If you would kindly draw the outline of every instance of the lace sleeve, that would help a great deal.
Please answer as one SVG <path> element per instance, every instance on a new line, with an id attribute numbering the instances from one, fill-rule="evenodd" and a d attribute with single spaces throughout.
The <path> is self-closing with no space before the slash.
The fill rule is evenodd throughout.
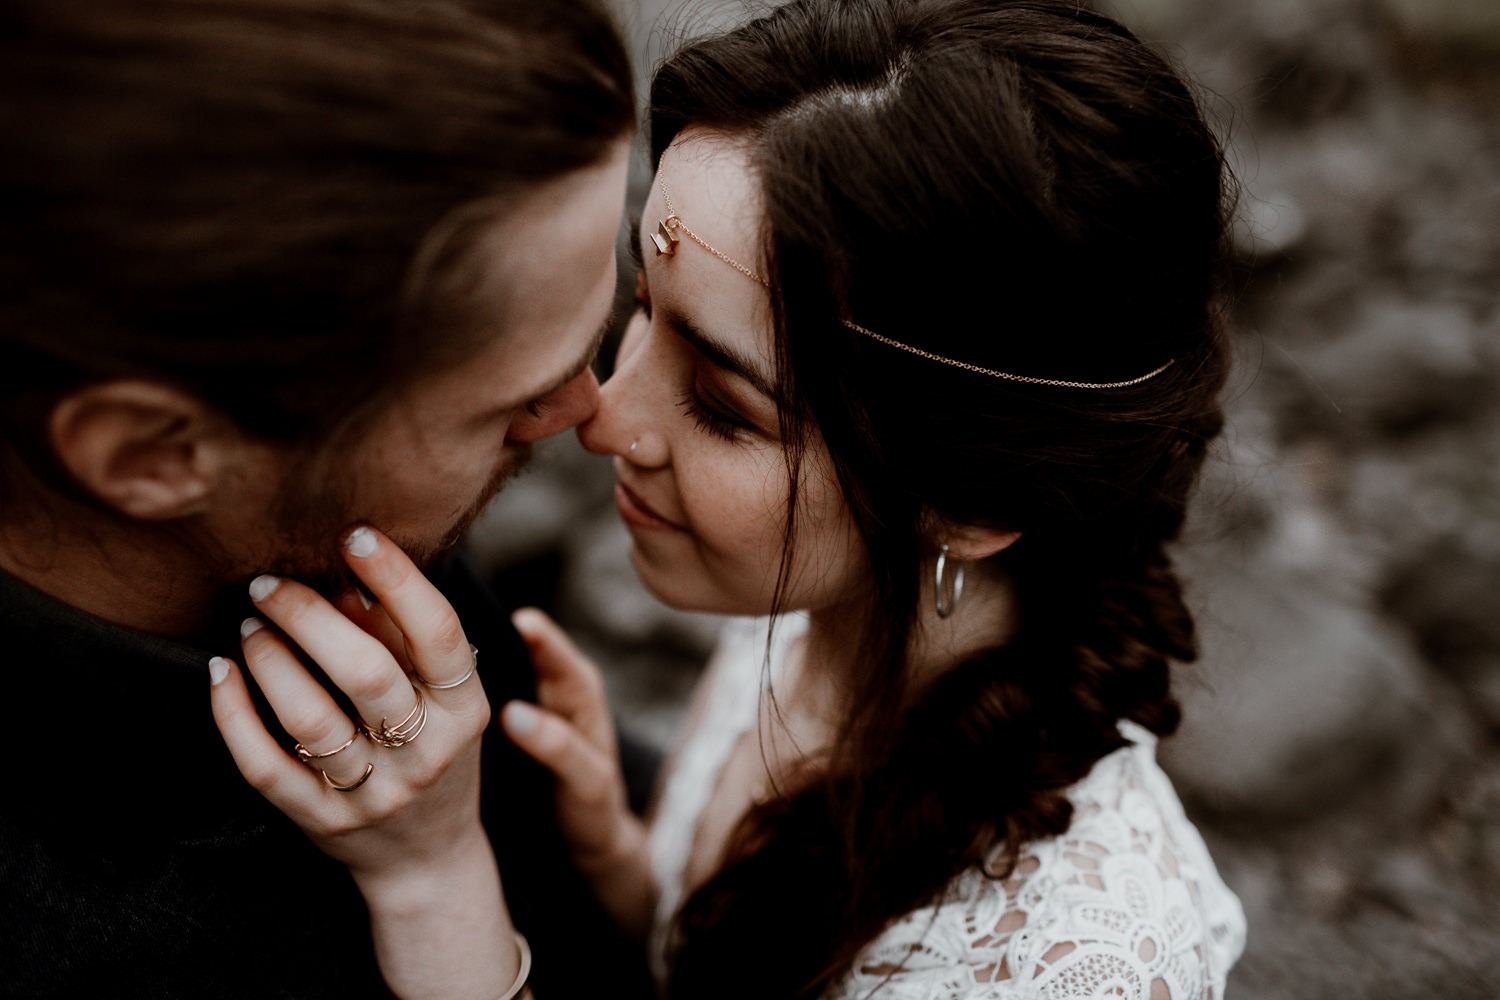
<path id="1" fill-rule="evenodd" d="M 1070 796 L 1076 809 L 1073 825 L 1064 837 L 1031 845 L 1008 877 L 1000 881 L 974 869 L 956 879 L 940 902 L 899 919 L 865 949 L 848 976 L 828 997 L 843 1000 L 874 996 L 894 1000 L 1091 1000 L 1220 1000 L 1228 970 L 1244 946 L 1244 918 L 1237 899 L 1222 883 L 1195 828 L 1187 821 L 1165 775 L 1155 765 L 1150 743 L 1111 754 Z"/>

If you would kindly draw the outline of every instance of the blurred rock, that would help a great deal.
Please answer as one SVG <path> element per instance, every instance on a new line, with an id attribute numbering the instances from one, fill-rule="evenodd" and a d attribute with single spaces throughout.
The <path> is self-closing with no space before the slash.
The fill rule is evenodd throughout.
<path id="1" fill-rule="evenodd" d="M 1263 261 L 1288 254 L 1301 245 L 1308 233 L 1308 217 L 1296 196 L 1287 190 L 1274 190 L 1264 195 L 1257 195 L 1247 192 L 1240 200 L 1240 214 L 1235 221 L 1233 233 L 1235 249 L 1244 258 Z"/>
<path id="2" fill-rule="evenodd" d="M 1421 801 L 1389 801 L 1398 793 L 1420 799 L 1432 794 L 1407 778 L 1406 770 L 1427 763 L 1409 745 L 1408 733 L 1441 728 L 1418 658 L 1408 638 L 1365 609 L 1353 605 L 1313 583 L 1247 575 L 1220 578 L 1198 589 L 1205 657 L 1181 687 L 1187 720 L 1180 734 L 1164 747 L 1163 760 L 1184 793 L 1220 812 L 1293 821 L 1324 813 L 1372 781 L 1386 789 L 1391 810 L 1415 810 Z"/>
<path id="3" fill-rule="evenodd" d="M 1342 420 L 1378 433 L 1402 434 L 1435 422 L 1462 419 L 1484 403 L 1490 394 L 1496 374 L 1486 363 L 1471 309 L 1449 302 L 1416 302 L 1390 295 L 1370 295 L 1358 303 L 1345 318 L 1342 330 L 1298 358 L 1305 372 L 1337 407 Z"/>
<path id="4" fill-rule="evenodd" d="M 1500 616 L 1495 595 L 1500 592 L 1500 555 L 1463 544 L 1463 535 L 1455 535 L 1432 547 L 1422 558 L 1394 571 L 1382 599 L 1389 614 L 1409 627 L 1430 663 L 1439 668 L 1465 694 L 1469 706 L 1481 723 L 1500 734 Z"/>
<path id="5" fill-rule="evenodd" d="M 1500 5 L 1491 0 L 1381 0 L 1381 5 L 1407 34 L 1432 37 L 1448 42 L 1459 42 L 1500 50 Z"/>

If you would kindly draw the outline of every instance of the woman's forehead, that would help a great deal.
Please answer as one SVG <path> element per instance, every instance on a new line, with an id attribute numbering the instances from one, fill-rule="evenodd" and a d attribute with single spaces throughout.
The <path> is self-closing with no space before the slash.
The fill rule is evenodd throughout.
<path id="1" fill-rule="evenodd" d="M 747 142 L 709 129 L 691 129 L 679 135 L 662 155 L 642 221 L 642 231 L 649 233 L 670 213 L 675 213 L 685 225 L 726 256 L 742 262 L 760 274 L 766 271 L 760 252 L 763 203 L 759 179 L 753 167 Z"/>

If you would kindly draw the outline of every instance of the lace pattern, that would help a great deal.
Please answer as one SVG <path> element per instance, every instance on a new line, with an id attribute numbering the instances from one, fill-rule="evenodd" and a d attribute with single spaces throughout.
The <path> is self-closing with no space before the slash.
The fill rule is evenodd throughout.
<path id="1" fill-rule="evenodd" d="M 1155 737 L 1128 722 L 1120 730 L 1132 743 L 1103 759 L 1068 793 L 1076 811 L 1069 830 L 1062 836 L 1028 845 L 1010 875 L 1002 880 L 976 868 L 964 872 L 949 885 L 941 900 L 896 920 L 863 951 L 843 981 L 827 995 L 834 1000 L 874 996 L 894 1000 L 1221 1000 L 1228 971 L 1243 949 L 1246 927 L 1239 901 L 1221 880 L 1198 832 L 1185 815 L 1169 780 L 1155 762 Z M 755 722 L 765 648 L 766 622 L 733 622 L 724 633 L 713 687 L 698 726 L 689 734 L 663 792 L 652 831 L 652 859 L 661 892 L 653 952 L 660 972 L 665 935 L 682 900 L 683 874 L 697 824 L 735 741 Z M 775 676 L 800 625 L 782 623 L 770 658 Z"/>

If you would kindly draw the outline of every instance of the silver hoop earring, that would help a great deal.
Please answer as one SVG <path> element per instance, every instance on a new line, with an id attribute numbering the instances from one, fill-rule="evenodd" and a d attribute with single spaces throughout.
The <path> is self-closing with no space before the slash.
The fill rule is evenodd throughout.
<path id="1" fill-rule="evenodd" d="M 952 615 L 963 592 L 965 573 L 965 563 L 961 560 L 953 559 L 954 567 L 952 574 L 948 574 L 949 547 L 946 543 L 941 545 L 935 568 L 935 608 L 940 619 L 947 619 Z"/>

